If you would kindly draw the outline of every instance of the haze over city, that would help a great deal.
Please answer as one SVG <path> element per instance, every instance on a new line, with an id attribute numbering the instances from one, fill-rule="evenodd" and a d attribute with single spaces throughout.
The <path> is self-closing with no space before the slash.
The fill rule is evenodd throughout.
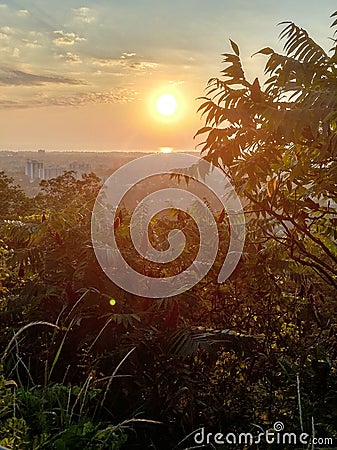
<path id="1" fill-rule="evenodd" d="M 326 25 L 335 5 L 333 1 L 318 2 L 301 0 L 295 3 L 289 0 L 281 2 L 261 0 L 256 2 L 242 1 L 235 2 L 214 0 L 206 2 L 188 0 L 184 1 L 159 2 L 154 0 L 134 1 L 99 0 L 95 1 L 62 0 L 57 2 L 38 0 L 25 1 L 11 0 L 0 4 L 0 121 L 1 125 L 0 150 L 35 150 L 41 148 L 48 150 L 155 150 L 161 147 L 170 147 L 181 150 L 192 150 L 196 144 L 192 137 L 202 125 L 202 120 L 196 112 L 201 102 L 195 99 L 203 94 L 208 78 L 221 75 L 221 53 L 230 50 L 229 37 L 239 45 L 247 73 L 253 80 L 257 74 L 263 77 L 264 56 L 251 54 L 266 46 L 280 50 L 278 21 L 292 20 L 304 28 L 327 50 L 330 45 Z M 161 107 L 159 100 L 163 96 Z"/>

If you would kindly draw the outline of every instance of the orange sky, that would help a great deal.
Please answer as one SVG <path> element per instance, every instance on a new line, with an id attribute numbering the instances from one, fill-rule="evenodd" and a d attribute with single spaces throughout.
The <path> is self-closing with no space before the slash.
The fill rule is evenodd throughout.
<path id="1" fill-rule="evenodd" d="M 266 45 L 280 51 L 277 23 L 283 20 L 293 20 L 308 30 L 325 48 L 329 49 L 329 16 L 335 9 L 335 2 L 294 1 L 241 0 L 234 3 L 227 0 L 194 0 L 162 2 L 155 0 L 98 0 L 92 1 L 64 0 L 9 0 L 0 4 L 0 149 L 33 150 L 40 148 L 48 150 L 153 150 L 166 146 L 188 151 L 196 145 L 193 136 L 203 123 L 196 111 L 200 103 L 195 98 L 201 96 L 209 78 L 221 75 L 221 53 L 230 50 L 229 37 L 238 43 L 249 76 L 261 75 L 265 59 L 262 55 L 251 58 L 253 53 Z M 156 97 L 165 92 L 172 92 L 177 98 L 178 110 L 169 120 L 164 120 L 155 107 Z"/>

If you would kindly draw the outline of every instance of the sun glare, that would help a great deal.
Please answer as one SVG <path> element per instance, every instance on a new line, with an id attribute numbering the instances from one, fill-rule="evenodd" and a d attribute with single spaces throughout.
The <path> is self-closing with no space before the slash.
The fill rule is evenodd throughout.
<path id="1" fill-rule="evenodd" d="M 161 114 L 165 116 L 169 116 L 173 115 L 176 111 L 178 106 L 176 98 L 173 95 L 169 94 L 163 94 L 158 98 L 156 103 L 157 111 Z"/>
<path id="2" fill-rule="evenodd" d="M 149 113 L 156 122 L 167 125 L 180 122 L 183 120 L 186 113 L 186 101 L 182 92 L 182 91 L 175 86 L 168 85 L 155 88 L 150 92 L 149 92 L 147 105 Z"/>
<path id="3" fill-rule="evenodd" d="M 163 153 L 171 153 L 173 152 L 173 148 L 171 147 L 160 147 L 160 152 Z"/>

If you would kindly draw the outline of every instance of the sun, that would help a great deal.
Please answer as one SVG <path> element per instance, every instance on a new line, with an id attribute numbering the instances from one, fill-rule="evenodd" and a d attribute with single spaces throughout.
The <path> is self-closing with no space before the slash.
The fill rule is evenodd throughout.
<path id="1" fill-rule="evenodd" d="M 173 152 L 173 148 L 171 147 L 160 147 L 160 152 L 163 153 L 171 153 Z"/>
<path id="2" fill-rule="evenodd" d="M 153 120 L 160 123 L 161 125 L 166 126 L 181 122 L 186 114 L 186 100 L 182 91 L 175 86 L 169 85 L 155 88 L 148 93 L 147 109 Z"/>
<path id="3" fill-rule="evenodd" d="M 178 105 L 176 98 L 171 94 L 163 94 L 157 99 L 156 104 L 157 111 L 162 115 L 165 116 L 171 116 L 177 111 Z"/>

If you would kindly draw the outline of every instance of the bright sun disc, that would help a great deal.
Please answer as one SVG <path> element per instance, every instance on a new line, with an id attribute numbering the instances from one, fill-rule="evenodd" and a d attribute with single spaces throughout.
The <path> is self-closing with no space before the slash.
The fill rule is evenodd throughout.
<path id="1" fill-rule="evenodd" d="M 173 95 L 169 94 L 166 94 L 162 95 L 157 99 L 156 106 L 159 113 L 165 116 L 169 116 L 174 114 L 176 112 L 177 108 L 177 103 L 176 99 Z"/>
<path id="2" fill-rule="evenodd" d="M 171 147 L 160 147 L 160 152 L 163 153 L 171 153 L 173 152 L 173 148 Z"/>

